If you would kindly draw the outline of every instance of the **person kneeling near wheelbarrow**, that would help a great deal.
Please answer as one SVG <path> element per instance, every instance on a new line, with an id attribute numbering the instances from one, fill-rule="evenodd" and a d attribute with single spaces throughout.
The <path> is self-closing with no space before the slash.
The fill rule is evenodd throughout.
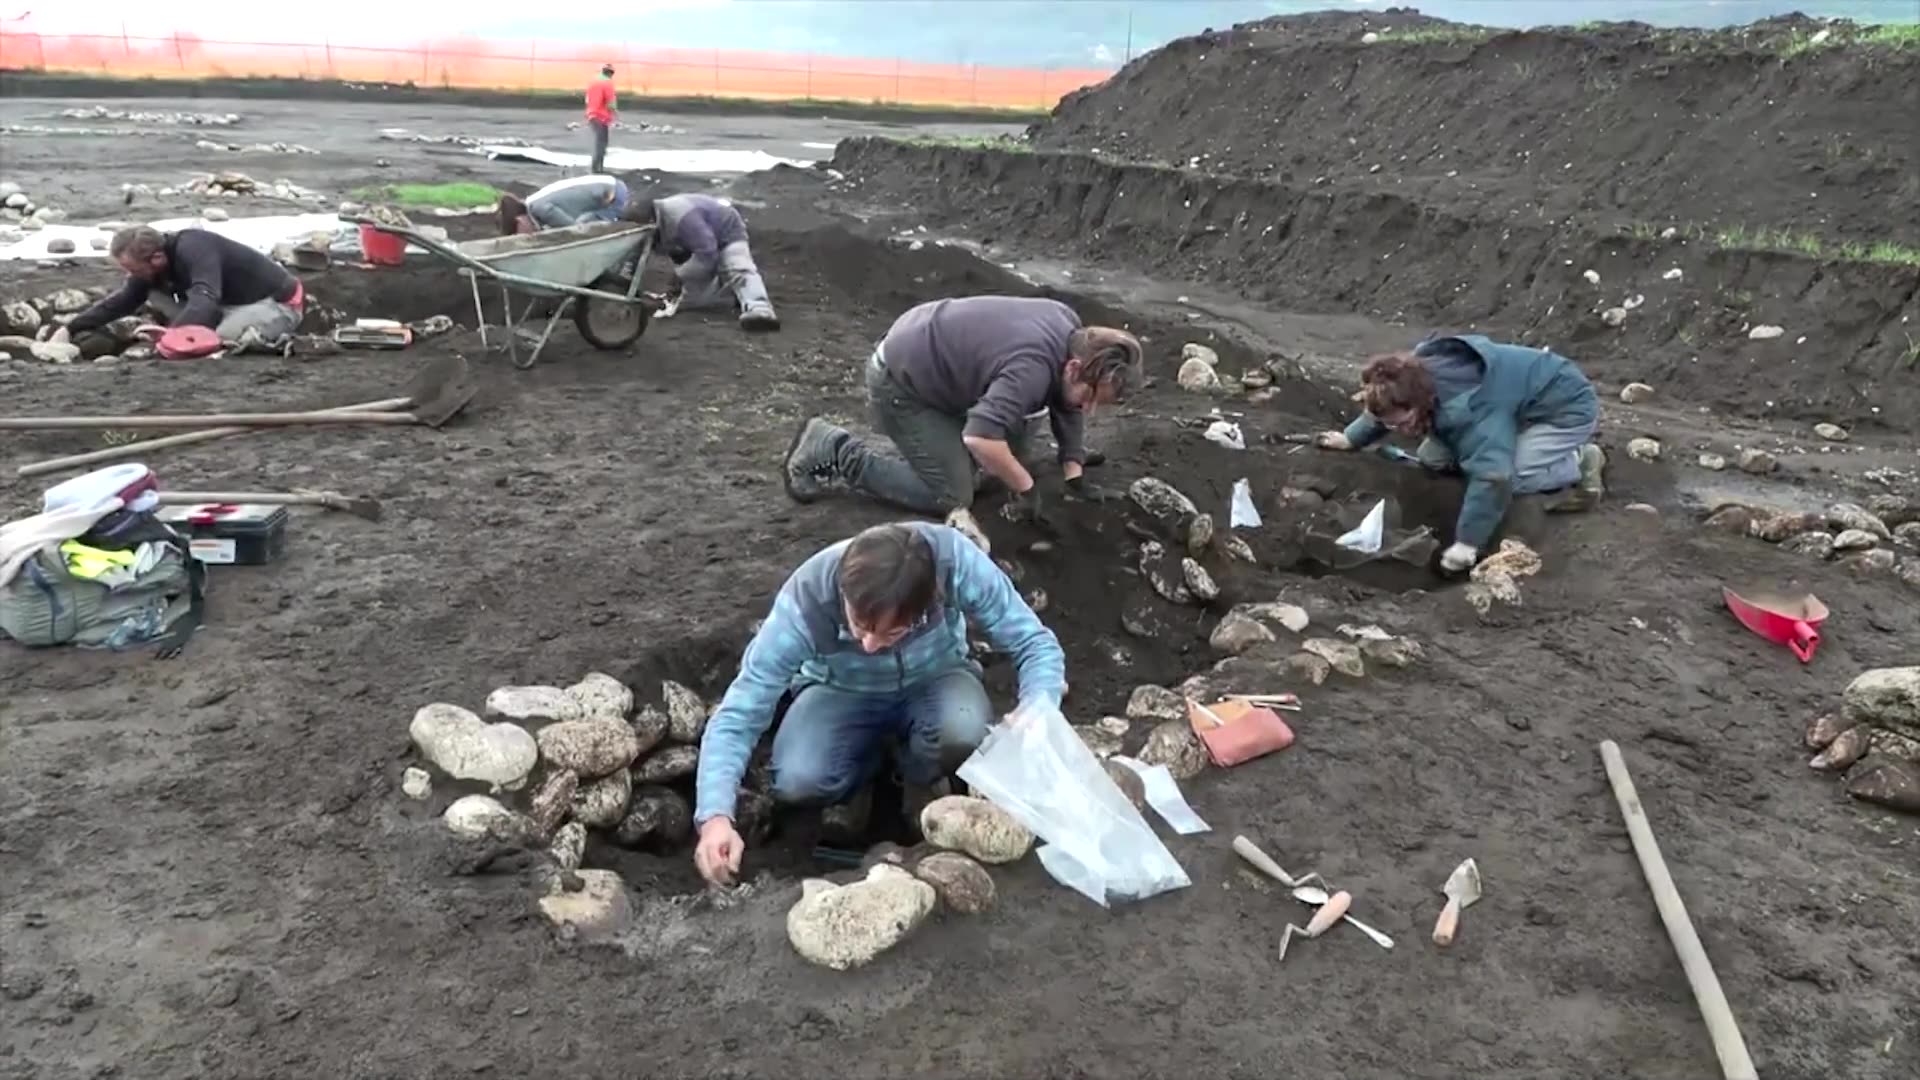
<path id="1" fill-rule="evenodd" d="M 303 315 L 304 291 L 301 281 L 263 253 L 217 233 L 196 228 L 166 234 L 143 225 L 117 231 L 109 241 L 109 254 L 128 275 L 122 288 L 73 316 L 64 326 L 43 328 L 42 337 L 65 344 L 72 334 L 93 330 L 138 311 L 144 305 L 154 309 L 168 328 L 207 327 L 223 342 L 235 343 L 250 329 L 269 342 L 297 331 Z"/>
<path id="2" fill-rule="evenodd" d="M 931 523 L 898 523 L 870 528 L 809 557 L 783 585 L 702 736 L 696 783 L 697 869 L 706 880 L 726 885 L 738 874 L 745 842 L 735 821 L 739 788 L 752 753 L 785 693 L 793 696 L 772 742 L 771 795 L 776 803 L 834 807 L 855 803 L 839 816 L 844 827 L 863 833 L 868 784 L 891 753 L 903 786 L 903 810 L 915 824 L 926 803 L 950 792 L 948 778 L 984 739 L 994 710 L 970 654 L 966 630 L 969 621 L 1015 663 L 1019 703 L 1057 706 L 1066 694 L 1065 657 L 1060 645 L 993 561 L 956 530 Z"/>
<path id="3" fill-rule="evenodd" d="M 689 193 L 636 203 L 626 220 L 658 224 L 658 243 L 675 264 L 675 282 L 658 317 L 669 317 L 683 306 L 694 308 L 715 306 L 731 298 L 742 328 L 750 330 L 777 330 L 780 323 L 750 249 L 746 224 L 737 209 L 715 197 Z"/>
<path id="4" fill-rule="evenodd" d="M 1374 357 L 1363 367 L 1361 395 L 1367 409 L 1343 430 L 1317 435 L 1315 445 L 1328 450 L 1361 450 L 1390 435 L 1425 436 L 1414 456 L 1433 471 L 1463 472 L 1469 481 L 1452 543 L 1441 555 L 1442 568 L 1455 573 L 1471 568 L 1506 515 L 1512 496 L 1561 492 L 1549 510 L 1561 512 L 1589 509 L 1603 496 L 1604 453 L 1592 441 L 1599 415 L 1597 396 L 1590 382 L 1571 361 L 1551 351 L 1495 342 L 1481 335 L 1432 338 L 1411 351 Z"/>
<path id="5" fill-rule="evenodd" d="M 546 229 L 620 220 L 627 215 L 632 199 L 624 181 L 608 175 L 587 175 L 563 179 L 540 188 L 523 200 L 511 195 L 502 195 L 496 208 L 501 235 L 527 234 Z"/>

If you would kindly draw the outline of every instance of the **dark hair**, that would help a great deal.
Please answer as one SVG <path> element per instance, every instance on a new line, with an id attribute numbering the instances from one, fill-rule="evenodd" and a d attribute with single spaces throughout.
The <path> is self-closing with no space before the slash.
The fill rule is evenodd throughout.
<path id="1" fill-rule="evenodd" d="M 620 214 L 620 219 L 628 223 L 651 224 L 655 222 L 657 214 L 654 202 L 651 198 L 640 196 L 630 196 L 629 201 Z"/>
<path id="2" fill-rule="evenodd" d="M 110 240 L 109 255 L 114 258 L 126 257 L 139 261 L 143 261 L 164 250 L 166 235 L 148 226 L 131 226 L 117 231 Z"/>
<path id="3" fill-rule="evenodd" d="M 1133 334 L 1113 328 L 1096 326 L 1078 329 L 1070 336 L 1068 348 L 1069 357 L 1083 362 L 1077 381 L 1091 387 L 1110 386 L 1115 401 L 1123 401 L 1144 378 L 1144 362 L 1142 345 Z"/>
<path id="4" fill-rule="evenodd" d="M 933 606 L 939 595 L 936 563 L 932 545 L 920 531 L 909 524 L 892 524 L 870 527 L 852 538 L 843 553 L 839 567 L 839 588 L 850 613 L 864 621 L 913 622 Z"/>
<path id="5" fill-rule="evenodd" d="M 1368 360 L 1362 370 L 1362 394 L 1367 410 L 1376 417 L 1400 411 L 1410 411 L 1425 416 L 1434 412 L 1437 394 L 1431 373 L 1415 354 L 1405 351 L 1374 356 Z"/>
<path id="6" fill-rule="evenodd" d="M 514 195 L 502 194 L 497 205 L 497 222 L 500 233 L 504 236 L 515 235 L 518 231 L 518 218 L 527 213 L 527 204 Z"/>

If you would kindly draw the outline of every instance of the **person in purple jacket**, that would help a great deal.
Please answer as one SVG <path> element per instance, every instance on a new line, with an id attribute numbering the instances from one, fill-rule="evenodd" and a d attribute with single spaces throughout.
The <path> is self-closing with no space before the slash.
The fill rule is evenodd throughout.
<path id="1" fill-rule="evenodd" d="M 780 323 L 749 247 L 746 224 L 737 209 L 724 201 L 704 194 L 688 193 L 635 203 L 624 216 L 629 220 L 658 225 L 658 245 L 675 263 L 676 282 L 659 317 L 670 316 L 683 305 L 696 308 L 713 305 L 731 297 L 743 330 L 775 330 Z"/>

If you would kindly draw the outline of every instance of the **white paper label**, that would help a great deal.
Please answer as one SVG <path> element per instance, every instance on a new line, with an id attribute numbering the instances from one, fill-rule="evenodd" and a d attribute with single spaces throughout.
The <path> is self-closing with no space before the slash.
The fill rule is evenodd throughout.
<path id="1" fill-rule="evenodd" d="M 193 558 L 208 564 L 233 564 L 236 560 L 237 542 L 229 538 L 194 538 L 189 541 L 189 551 Z"/>

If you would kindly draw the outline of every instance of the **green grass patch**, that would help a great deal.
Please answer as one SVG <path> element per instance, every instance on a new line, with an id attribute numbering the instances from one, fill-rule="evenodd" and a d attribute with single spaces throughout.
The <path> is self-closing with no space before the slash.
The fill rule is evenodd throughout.
<path id="1" fill-rule="evenodd" d="M 1897 48 L 1920 48 L 1920 23 L 1872 26 L 1864 28 L 1854 40 L 1861 44 Z"/>
<path id="2" fill-rule="evenodd" d="M 1734 226 L 1713 232 L 1708 238 L 1718 247 L 1735 250 L 1784 251 L 1815 258 L 1920 267 L 1920 249 L 1891 242 L 1868 244 L 1856 241 L 1828 242 L 1814 234 L 1783 229 L 1750 229 L 1743 226 Z"/>
<path id="3" fill-rule="evenodd" d="M 364 189 L 354 194 L 362 201 L 384 203 L 405 208 L 441 208 L 461 210 L 494 206 L 502 193 L 489 185 L 470 182 L 455 182 L 439 184 L 395 184 Z"/>
<path id="4" fill-rule="evenodd" d="M 896 140 L 904 144 L 923 147 L 940 147 L 1027 153 L 1032 152 L 1032 146 L 1023 139 L 1009 136 L 925 135 L 902 136 Z"/>
<path id="5" fill-rule="evenodd" d="M 1381 31 L 1379 41 L 1387 43 L 1412 44 L 1454 44 L 1483 42 L 1492 38 L 1496 32 L 1491 28 L 1447 25 L 1419 27 L 1399 30 Z"/>

